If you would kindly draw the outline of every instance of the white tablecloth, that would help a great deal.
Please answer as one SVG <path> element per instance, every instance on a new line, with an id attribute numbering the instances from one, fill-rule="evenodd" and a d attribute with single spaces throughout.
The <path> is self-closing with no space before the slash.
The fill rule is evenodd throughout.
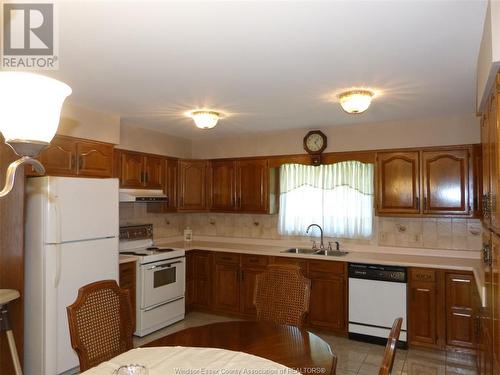
<path id="1" fill-rule="evenodd" d="M 95 367 L 83 373 L 85 375 L 111 375 L 115 369 L 123 365 L 132 364 L 140 364 L 147 367 L 150 375 L 276 375 L 298 375 L 299 373 L 287 367 L 272 361 L 246 353 L 212 348 L 178 347 L 152 347 L 133 349 Z"/>

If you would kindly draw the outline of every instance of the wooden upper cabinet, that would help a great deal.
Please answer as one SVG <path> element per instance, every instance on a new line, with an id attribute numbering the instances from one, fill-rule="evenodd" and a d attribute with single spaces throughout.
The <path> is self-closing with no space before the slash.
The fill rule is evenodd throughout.
<path id="1" fill-rule="evenodd" d="M 206 207 L 206 175 L 207 163 L 203 160 L 181 160 L 178 165 L 179 171 L 179 180 L 178 184 L 179 188 L 178 209 L 183 210 L 204 210 Z"/>
<path id="2" fill-rule="evenodd" d="M 41 161 L 45 168 L 47 175 L 66 176 L 75 175 L 77 170 L 76 161 L 76 144 L 74 139 L 57 135 L 51 142 L 40 154 L 38 158 Z"/>
<path id="3" fill-rule="evenodd" d="M 234 211 L 236 208 L 236 194 L 235 185 L 236 181 L 235 174 L 235 162 L 231 160 L 230 161 L 222 160 L 211 161 L 209 172 L 210 206 L 211 211 Z"/>
<path id="4" fill-rule="evenodd" d="M 157 156 L 130 151 L 120 150 L 119 166 L 120 172 L 118 177 L 120 178 L 120 187 L 125 188 L 150 189 L 164 189 L 165 185 L 165 157 Z"/>
<path id="5" fill-rule="evenodd" d="M 462 214 L 466 215 L 470 213 L 472 209 L 469 202 L 469 149 L 457 149 L 455 150 L 431 151 L 423 151 L 422 156 L 423 182 L 423 191 L 424 195 L 423 208 L 423 213 L 428 214 Z"/>
<path id="6" fill-rule="evenodd" d="M 94 141 L 75 138 L 66 136 L 56 135 L 49 145 L 42 151 L 38 157 L 46 169 L 46 175 L 53 176 L 65 176 L 74 177 L 78 176 L 87 177 L 112 177 L 113 167 L 113 145 Z M 28 175 L 37 175 L 30 166 L 28 170 Z"/>
<path id="7" fill-rule="evenodd" d="M 143 156 L 138 153 L 134 153 L 123 151 L 121 151 L 120 156 L 120 187 L 127 188 L 139 188 L 143 187 Z"/>
<path id="8" fill-rule="evenodd" d="M 76 145 L 76 150 L 78 157 L 77 174 L 80 176 L 89 176 L 110 177 L 112 176 L 113 156 L 113 148 L 111 145 L 85 142 L 78 142 Z"/>
<path id="9" fill-rule="evenodd" d="M 161 157 L 151 156 L 144 156 L 144 187 L 151 189 L 164 189 L 165 181 L 165 159 Z"/>
<path id="10" fill-rule="evenodd" d="M 165 182 L 165 193 L 168 197 L 167 210 L 175 210 L 177 207 L 177 202 L 178 180 L 178 161 L 175 159 L 167 159 L 166 163 Z"/>
<path id="11" fill-rule="evenodd" d="M 377 154 L 377 214 L 418 214 L 420 210 L 419 156 L 419 151 L 411 152 L 383 152 Z"/>
<path id="12" fill-rule="evenodd" d="M 266 213 L 268 210 L 269 196 L 269 184 L 268 163 L 267 159 L 250 159 L 248 160 L 238 160 L 236 163 L 236 206 L 238 210 L 246 212 L 259 212 Z"/>
<path id="13" fill-rule="evenodd" d="M 500 136 L 499 127 L 499 118 L 498 111 L 500 110 L 499 105 L 499 94 L 495 89 L 492 95 L 491 95 L 488 107 L 488 123 L 489 137 L 488 141 L 489 161 L 489 172 L 490 176 L 489 181 L 489 202 L 491 226 L 496 231 L 500 232 L 500 203 L 498 202 L 500 191 L 499 171 L 500 165 L 499 161 L 500 153 L 499 140 Z"/>

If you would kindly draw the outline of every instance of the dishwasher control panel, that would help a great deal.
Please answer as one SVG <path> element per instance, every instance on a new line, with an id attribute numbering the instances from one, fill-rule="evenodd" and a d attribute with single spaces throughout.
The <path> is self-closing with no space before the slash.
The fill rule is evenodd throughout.
<path id="1" fill-rule="evenodd" d="M 395 266 L 390 266 L 369 264 L 349 263 L 348 272 L 349 278 L 353 278 L 384 281 L 403 283 L 407 283 L 407 270 L 405 267 Z"/>

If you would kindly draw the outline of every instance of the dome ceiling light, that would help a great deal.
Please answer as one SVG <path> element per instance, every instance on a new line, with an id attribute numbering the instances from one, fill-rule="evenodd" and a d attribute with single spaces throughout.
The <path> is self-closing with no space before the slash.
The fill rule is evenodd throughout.
<path id="1" fill-rule="evenodd" d="M 362 113 L 368 109 L 374 96 L 374 92 L 369 90 L 363 89 L 354 89 L 339 94 L 338 97 L 341 106 L 344 111 L 350 114 L 358 114 Z"/>
<path id="2" fill-rule="evenodd" d="M 209 110 L 195 110 L 188 113 L 188 116 L 192 118 L 198 128 L 203 129 L 210 129 L 214 128 L 222 117 L 221 113 L 215 111 Z"/>

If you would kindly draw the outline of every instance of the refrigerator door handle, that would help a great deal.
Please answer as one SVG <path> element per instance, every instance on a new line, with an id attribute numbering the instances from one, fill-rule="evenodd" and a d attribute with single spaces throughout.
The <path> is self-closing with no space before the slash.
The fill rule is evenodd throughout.
<path id="1" fill-rule="evenodd" d="M 55 247 L 55 261 L 56 271 L 54 277 L 54 283 L 53 281 L 54 289 L 58 287 L 61 275 L 61 244 L 56 244 Z"/>

